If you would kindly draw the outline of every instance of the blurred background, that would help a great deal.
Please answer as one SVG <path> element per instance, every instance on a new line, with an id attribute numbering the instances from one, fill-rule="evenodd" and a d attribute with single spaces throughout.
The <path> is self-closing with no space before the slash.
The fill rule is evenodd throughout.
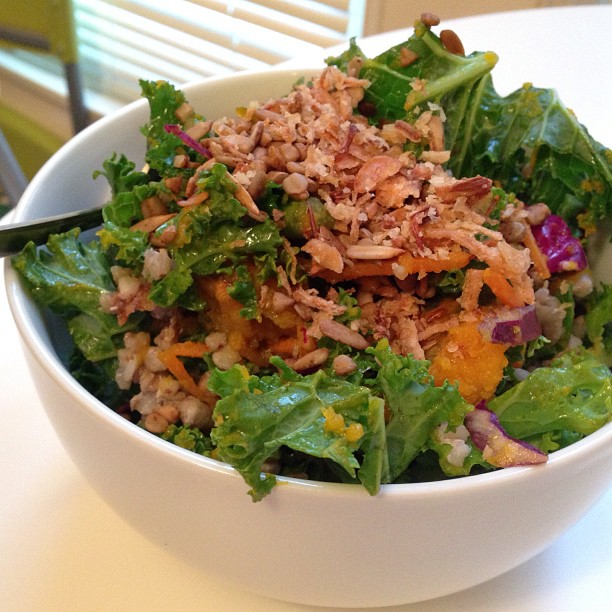
<path id="1" fill-rule="evenodd" d="M 28 181 L 47 158 L 84 125 L 138 98 L 140 91 L 138 79 L 165 79 L 177 84 L 241 70 L 262 68 L 346 41 L 351 37 L 359 37 L 411 26 L 422 12 L 433 12 L 445 20 L 477 14 L 554 6 L 589 4 L 609 4 L 609 0 L 597 2 L 585 0 L 342 0 L 263 0 L 257 1 L 235 0 L 30 0 L 0 0 L 0 145 L 4 137 L 15 154 L 22 181 Z M 0 206 L 7 204 L 7 191 L 0 186 Z"/>

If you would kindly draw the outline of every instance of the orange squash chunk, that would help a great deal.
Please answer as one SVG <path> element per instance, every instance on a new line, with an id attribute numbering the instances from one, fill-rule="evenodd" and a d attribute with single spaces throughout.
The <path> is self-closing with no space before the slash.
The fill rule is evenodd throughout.
<path id="1" fill-rule="evenodd" d="M 442 348 L 432 358 L 429 370 L 434 379 L 436 385 L 442 385 L 446 379 L 452 383 L 458 383 L 459 392 L 465 400 L 473 404 L 481 400 L 487 400 L 493 395 L 503 375 L 503 371 L 508 362 L 504 354 L 507 346 L 486 341 L 478 330 L 477 323 L 463 323 L 449 330 Z"/>

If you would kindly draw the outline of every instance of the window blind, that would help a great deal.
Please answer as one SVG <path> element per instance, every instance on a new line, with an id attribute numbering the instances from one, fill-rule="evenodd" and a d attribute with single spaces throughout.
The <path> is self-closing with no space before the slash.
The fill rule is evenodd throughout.
<path id="1" fill-rule="evenodd" d="M 88 103 L 98 112 L 105 112 L 138 98 L 140 94 L 138 79 L 165 79 L 178 85 L 192 80 L 244 70 L 262 68 L 298 56 L 307 57 L 312 51 L 339 43 L 362 33 L 365 0 L 292 1 L 288 0 L 171 0 L 73 0 L 82 73 L 87 92 Z M 0 63 L 17 72 L 30 72 L 34 80 L 47 82 L 50 88 L 62 88 L 61 67 L 44 56 L 34 58 L 19 51 L 13 51 L 10 58 L 0 58 Z"/>

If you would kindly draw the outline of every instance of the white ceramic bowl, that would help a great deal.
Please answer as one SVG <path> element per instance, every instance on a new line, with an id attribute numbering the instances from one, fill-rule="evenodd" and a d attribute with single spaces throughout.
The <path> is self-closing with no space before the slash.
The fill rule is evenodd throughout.
<path id="1" fill-rule="evenodd" d="M 585 439 L 552 455 L 548 463 L 536 468 L 515 468 L 453 481 L 385 486 L 377 497 L 371 497 L 360 487 L 285 479 L 264 502 L 253 504 L 241 477 L 229 466 L 194 454 L 156 438 L 111 411 L 82 388 L 64 368 L 57 354 L 66 341 L 54 320 L 43 315 L 25 294 L 7 261 L 6 283 L 10 304 L 40 397 L 51 421 L 72 459 L 99 494 L 127 521 L 151 540 L 217 579 L 266 596 L 306 604 L 345 607 L 382 606 L 426 600 L 468 588 L 506 572 L 540 552 L 587 512 L 612 483 L 612 423 Z M 144 156 L 144 142 L 138 128 L 147 120 L 148 108 L 143 100 L 97 122 L 63 147 L 33 180 L 14 215 L 17 221 L 93 206 L 108 199 L 105 179 L 91 180 L 92 174 L 112 152 L 123 153 L 138 164 Z M 232 112 L 235 106 L 285 93 L 300 73 L 286 70 L 235 75 L 185 87 L 189 99 L 199 111 L 211 118 Z"/>

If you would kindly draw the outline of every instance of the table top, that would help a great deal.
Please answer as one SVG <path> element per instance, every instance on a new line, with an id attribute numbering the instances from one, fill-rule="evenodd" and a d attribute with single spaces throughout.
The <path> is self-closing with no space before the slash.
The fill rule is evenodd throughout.
<path id="1" fill-rule="evenodd" d="M 6 612 L 88 610 L 138 611 L 142 610 L 299 611 L 317 609 L 270 600 L 228 588 L 203 575 L 147 541 L 104 503 L 75 468 L 52 430 L 33 387 L 7 303 L 3 278 L 0 282 L 0 317 L 2 333 L 0 345 L 0 388 L 3 394 L 0 410 L 4 424 L 0 438 L 0 608 Z M 541 87 L 555 87 L 564 101 L 598 140 L 612 145 L 610 62 L 612 58 L 612 6 L 581 6 L 479 16 L 446 22 L 441 25 L 455 30 L 462 39 L 467 52 L 491 49 L 501 57 L 493 79 L 500 93 L 508 93 L 528 80 Z M 577 524 L 537 557 L 503 576 L 450 597 L 385 610 L 409 612 L 475 611 L 602 611 L 612 609 L 612 490 Z M 370 56 L 406 38 L 407 30 L 378 35 L 361 41 L 362 49 Z M 307 58 L 310 67 L 329 54 Z"/>

